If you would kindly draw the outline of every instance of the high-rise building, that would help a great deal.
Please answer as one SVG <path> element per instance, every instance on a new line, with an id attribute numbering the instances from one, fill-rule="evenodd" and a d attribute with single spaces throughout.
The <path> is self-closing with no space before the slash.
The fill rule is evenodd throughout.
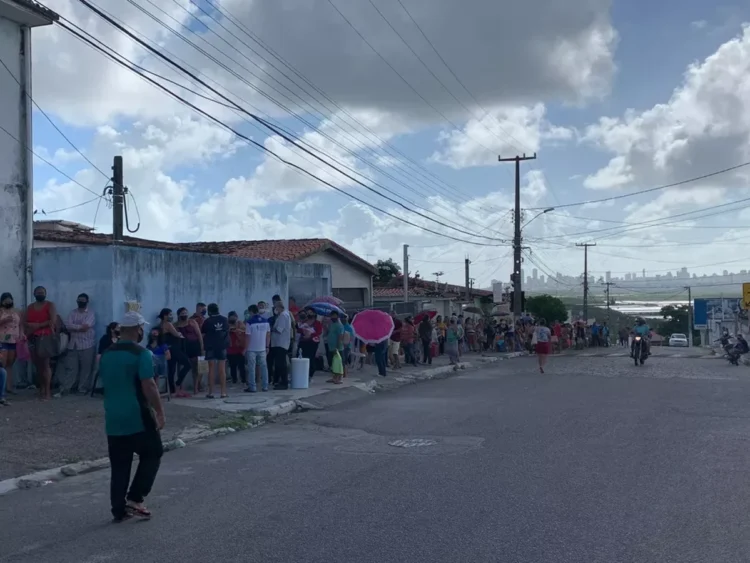
<path id="1" fill-rule="evenodd" d="M 610 282 L 611 280 L 611 271 L 606 271 L 605 274 L 605 280 L 606 282 Z"/>
<path id="2" fill-rule="evenodd" d="M 538 272 L 536 268 L 535 267 L 532 271 L 532 278 L 535 280 L 539 279 L 538 278 Z"/>

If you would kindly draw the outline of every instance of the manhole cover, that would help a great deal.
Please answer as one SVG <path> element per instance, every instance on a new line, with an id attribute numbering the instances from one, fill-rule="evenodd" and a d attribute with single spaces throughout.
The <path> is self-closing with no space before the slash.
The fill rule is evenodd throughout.
<path id="1" fill-rule="evenodd" d="M 402 440 L 398 440 L 389 442 L 389 446 L 406 448 L 423 447 L 432 446 L 437 444 L 437 441 L 428 439 L 406 439 Z"/>

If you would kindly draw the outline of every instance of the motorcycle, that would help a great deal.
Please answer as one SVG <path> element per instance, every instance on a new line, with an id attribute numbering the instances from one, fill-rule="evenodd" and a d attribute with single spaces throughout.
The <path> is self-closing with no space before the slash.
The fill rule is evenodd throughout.
<path id="1" fill-rule="evenodd" d="M 645 361 L 648 356 L 648 349 L 647 344 L 643 336 L 637 335 L 634 337 L 633 352 L 633 358 L 636 366 L 643 365 Z"/>

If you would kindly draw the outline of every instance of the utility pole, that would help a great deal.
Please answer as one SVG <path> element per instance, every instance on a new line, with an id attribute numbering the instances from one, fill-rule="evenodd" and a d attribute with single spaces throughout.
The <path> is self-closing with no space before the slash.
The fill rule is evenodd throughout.
<path id="1" fill-rule="evenodd" d="M 536 153 L 532 156 L 527 157 L 525 153 L 521 156 L 517 156 L 509 158 L 498 157 L 498 162 L 515 162 L 515 199 L 514 222 L 514 238 L 513 242 L 514 258 L 513 283 L 514 298 L 512 306 L 514 316 L 519 317 L 522 313 L 522 278 L 521 274 L 522 252 L 521 221 L 520 194 L 520 161 L 535 160 L 537 157 Z"/>
<path id="2" fill-rule="evenodd" d="M 112 168 L 113 172 L 112 182 L 113 184 L 112 192 L 113 202 L 113 240 L 116 244 L 123 241 L 124 206 L 125 190 L 123 180 L 123 160 L 122 156 L 115 156 Z"/>
<path id="3" fill-rule="evenodd" d="M 606 319 L 608 323 L 610 319 L 610 287 L 616 285 L 614 282 L 605 282 L 606 289 L 605 290 L 606 296 L 606 300 L 607 316 Z"/>
<path id="4" fill-rule="evenodd" d="M 408 251 L 409 244 L 403 244 L 403 280 L 404 302 L 408 302 L 408 283 L 409 285 L 408 276 L 408 258 L 409 260 Z"/>
<path id="5" fill-rule="evenodd" d="M 692 318 L 692 305 L 691 286 L 685 286 L 688 292 L 688 330 L 686 334 L 688 341 L 688 346 L 691 347 L 693 346 L 693 332 L 692 327 L 693 323 Z"/>
<path id="6" fill-rule="evenodd" d="M 588 294 L 589 290 L 588 275 L 588 260 L 587 262 L 588 248 L 596 245 L 596 243 L 577 243 L 575 246 L 584 248 L 584 279 L 583 283 L 584 293 L 583 304 L 584 318 L 584 322 L 588 323 Z"/>
<path id="7" fill-rule="evenodd" d="M 470 287 L 470 270 L 469 272 L 470 264 L 470 260 L 467 256 L 465 259 L 465 280 L 466 302 L 470 302 L 471 298 Z"/>
<path id="8" fill-rule="evenodd" d="M 443 271 L 439 271 L 437 272 L 433 272 L 433 274 L 436 278 L 435 287 L 435 291 L 437 292 L 439 291 L 439 287 L 440 277 L 445 274 L 444 273 Z"/>

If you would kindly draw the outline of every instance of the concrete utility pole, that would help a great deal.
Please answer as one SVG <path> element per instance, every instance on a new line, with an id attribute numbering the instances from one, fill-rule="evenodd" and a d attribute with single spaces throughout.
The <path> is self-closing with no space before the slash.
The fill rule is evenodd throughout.
<path id="1" fill-rule="evenodd" d="M 435 287 L 435 292 L 439 291 L 439 287 L 440 277 L 444 275 L 444 271 L 439 271 L 437 272 L 433 272 L 433 274 L 436 278 Z"/>
<path id="2" fill-rule="evenodd" d="M 509 158 L 498 157 L 498 162 L 515 162 L 515 187 L 514 236 L 513 244 L 514 256 L 513 285 L 514 296 L 513 303 L 513 314 L 518 318 L 522 313 L 522 282 L 521 269 L 522 255 L 521 220 L 520 195 L 520 161 L 534 160 L 538 157 L 535 152 L 533 156 L 526 156 L 525 153 L 521 156 L 517 156 Z"/>
<path id="3" fill-rule="evenodd" d="M 583 281 L 584 293 L 583 307 L 584 315 L 584 322 L 588 323 L 588 295 L 589 291 L 588 274 L 588 260 L 587 262 L 588 248 L 596 245 L 596 243 L 577 243 L 576 246 L 584 248 L 584 283 Z"/>
<path id="4" fill-rule="evenodd" d="M 467 256 L 465 259 L 465 282 L 466 300 L 468 303 L 471 299 L 470 286 L 470 260 Z"/>
<path id="5" fill-rule="evenodd" d="M 686 334 L 688 341 L 688 346 L 691 347 L 693 346 L 693 335 L 692 324 L 693 326 L 692 317 L 692 305 L 691 286 L 685 286 L 688 292 L 688 330 Z"/>
<path id="6" fill-rule="evenodd" d="M 112 191 L 113 203 L 113 242 L 122 242 L 123 238 L 124 210 L 124 206 L 125 190 L 123 182 L 123 160 L 122 156 L 115 156 L 112 169 L 113 173 L 112 181 L 113 185 Z"/>
<path id="7" fill-rule="evenodd" d="M 610 287 L 616 285 L 614 282 L 605 282 L 606 290 L 605 288 L 606 296 L 606 301 L 607 315 L 606 319 L 608 323 L 610 319 Z"/>
<path id="8" fill-rule="evenodd" d="M 408 258 L 409 260 L 408 251 L 409 244 L 403 244 L 403 284 L 404 298 L 404 302 L 408 302 L 408 283 L 409 285 L 408 276 Z"/>

